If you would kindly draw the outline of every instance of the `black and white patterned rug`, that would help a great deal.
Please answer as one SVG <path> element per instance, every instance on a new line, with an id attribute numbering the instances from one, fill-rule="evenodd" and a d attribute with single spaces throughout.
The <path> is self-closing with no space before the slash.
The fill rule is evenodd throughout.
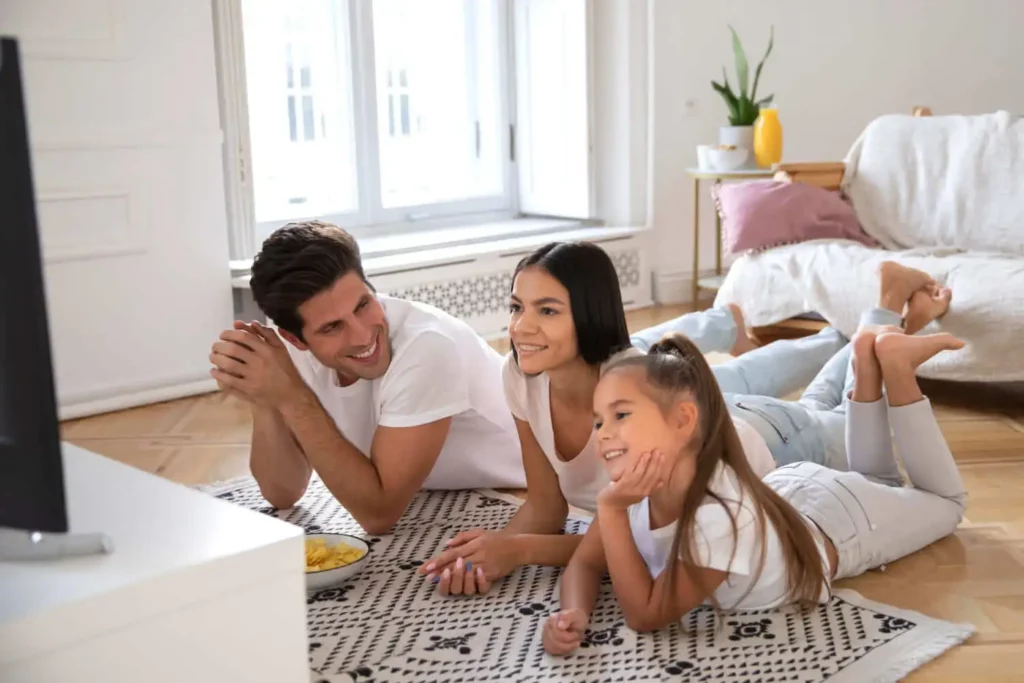
<path id="1" fill-rule="evenodd" d="M 309 532 L 349 533 L 369 540 L 372 548 L 364 571 L 343 585 L 307 596 L 311 680 L 332 683 L 527 681 L 750 681 L 860 683 L 896 680 L 971 636 L 973 626 L 954 624 L 866 600 L 853 591 L 839 590 L 831 602 L 804 616 L 792 609 L 725 614 L 719 623 L 710 607 L 692 611 L 680 625 L 641 635 L 627 627 L 606 579 L 582 647 L 569 657 L 552 657 L 544 652 L 540 641 L 542 621 L 558 606 L 558 569 L 530 566 L 499 582 L 486 597 L 443 598 L 416 570 L 458 531 L 473 527 L 501 528 L 517 508 L 514 499 L 491 492 L 460 491 L 419 493 L 391 536 L 367 536 L 317 479 L 296 508 L 282 512 L 269 507 L 251 478 L 204 488 L 213 495 L 303 527 Z M 585 531 L 586 520 L 574 519 L 567 524 L 567 533 Z"/>

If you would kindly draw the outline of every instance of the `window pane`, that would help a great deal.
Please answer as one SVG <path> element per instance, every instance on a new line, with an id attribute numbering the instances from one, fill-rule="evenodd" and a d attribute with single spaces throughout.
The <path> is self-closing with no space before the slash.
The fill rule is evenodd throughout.
<path id="1" fill-rule="evenodd" d="M 302 98 L 303 106 L 303 117 L 304 139 L 308 141 L 313 140 L 316 136 L 314 125 L 313 96 L 305 96 Z"/>
<path id="2" fill-rule="evenodd" d="M 287 87 L 290 88 L 294 87 L 294 66 L 292 50 L 292 44 L 286 44 L 286 75 Z"/>
<path id="3" fill-rule="evenodd" d="M 382 206 L 388 208 L 419 205 L 499 195 L 503 193 L 503 134 L 500 109 L 499 25 L 496 0 L 373 0 L 373 12 Z M 477 121 L 480 125 L 481 154 L 477 155 Z"/>
<path id="4" fill-rule="evenodd" d="M 409 108 L 409 95 L 405 94 L 401 94 L 401 119 L 402 123 L 401 128 L 403 135 L 410 135 Z"/>
<path id="5" fill-rule="evenodd" d="M 295 143 L 298 139 L 297 126 L 296 105 L 294 96 L 288 96 L 288 113 L 289 119 L 290 141 Z"/>
<path id="6" fill-rule="evenodd" d="M 311 88 L 311 67 L 309 61 L 309 53 L 308 48 L 299 52 L 302 56 L 300 75 L 300 84 L 302 88 Z"/>
<path id="7" fill-rule="evenodd" d="M 358 208 L 353 133 L 351 68 L 348 57 L 349 34 L 345 0 L 291 0 L 287 3 L 264 0 L 242 0 L 256 221 L 261 222 L 283 221 L 298 217 L 351 213 Z"/>

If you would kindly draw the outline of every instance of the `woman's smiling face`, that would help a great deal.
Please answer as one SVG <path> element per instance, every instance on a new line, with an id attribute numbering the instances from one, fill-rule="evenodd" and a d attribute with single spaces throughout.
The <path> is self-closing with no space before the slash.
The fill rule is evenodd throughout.
<path id="1" fill-rule="evenodd" d="M 531 375 L 552 370 L 576 359 L 579 353 L 568 290 L 556 279 L 539 266 L 526 267 L 516 275 L 513 285 L 510 304 L 509 335 L 517 357 L 520 368 L 525 374 Z"/>

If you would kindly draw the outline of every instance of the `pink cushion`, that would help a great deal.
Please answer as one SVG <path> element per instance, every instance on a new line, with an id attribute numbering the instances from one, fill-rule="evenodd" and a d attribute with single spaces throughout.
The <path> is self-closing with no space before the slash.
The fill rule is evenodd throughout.
<path id="1" fill-rule="evenodd" d="M 815 239 L 849 239 L 874 247 L 879 245 L 862 230 L 852 207 L 835 192 L 809 184 L 763 181 L 716 185 L 714 192 L 717 209 L 721 217 L 726 249 L 732 253 L 763 249 Z"/>

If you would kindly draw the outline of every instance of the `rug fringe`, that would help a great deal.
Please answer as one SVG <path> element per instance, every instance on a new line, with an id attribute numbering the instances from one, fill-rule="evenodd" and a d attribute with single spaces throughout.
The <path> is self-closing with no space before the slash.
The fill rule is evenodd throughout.
<path id="1" fill-rule="evenodd" d="M 902 680 L 908 674 L 970 638 L 978 630 L 971 624 L 951 622 L 915 611 L 868 599 L 853 589 L 844 588 L 835 591 L 835 596 L 855 606 L 906 620 L 918 624 L 916 629 L 885 644 L 883 648 L 894 648 L 903 654 L 893 656 L 893 662 L 875 675 L 859 672 L 855 678 L 851 676 L 852 672 L 848 670 L 838 672 L 828 680 L 859 683 L 891 683 Z"/>
<path id="2" fill-rule="evenodd" d="M 948 624 L 949 632 L 937 634 L 931 633 L 927 643 L 921 643 L 919 651 L 898 659 L 876 676 L 870 679 L 870 683 L 893 683 L 901 680 L 910 673 L 955 647 L 961 644 L 975 634 L 976 630 L 973 626 Z"/>

